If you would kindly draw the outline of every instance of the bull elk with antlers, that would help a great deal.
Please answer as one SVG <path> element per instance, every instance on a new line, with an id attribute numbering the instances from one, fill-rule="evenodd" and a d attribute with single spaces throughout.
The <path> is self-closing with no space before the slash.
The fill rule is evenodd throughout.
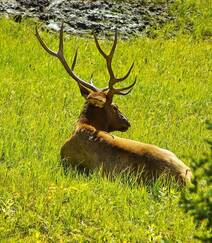
<path id="1" fill-rule="evenodd" d="M 86 101 L 77 123 L 76 128 L 72 135 L 61 148 L 61 158 L 64 167 L 76 167 L 81 165 L 86 168 L 93 170 L 97 168 L 102 168 L 103 172 L 107 174 L 113 172 L 129 171 L 139 173 L 146 178 L 156 178 L 163 174 L 172 175 L 177 181 L 185 183 L 190 181 L 191 177 L 191 170 L 179 159 L 171 152 L 165 149 L 160 148 L 156 146 L 114 136 L 109 133 L 113 131 L 125 131 L 131 126 L 126 117 L 121 113 L 116 105 L 112 103 L 113 95 L 127 95 L 132 89 L 136 82 L 136 79 L 130 86 L 123 88 L 114 88 L 115 84 L 124 80 L 129 76 L 134 64 L 132 64 L 129 70 L 123 78 L 116 77 L 112 68 L 112 61 L 117 42 L 117 30 L 115 33 L 115 39 L 111 50 L 108 56 L 101 48 L 95 34 L 94 38 L 97 49 L 106 61 L 109 77 L 109 83 L 108 87 L 101 89 L 94 86 L 92 82 L 87 82 L 78 77 L 74 72 L 77 56 L 77 50 L 70 69 L 64 56 L 63 49 L 63 23 L 60 30 L 59 50 L 55 52 L 48 48 L 41 38 L 36 27 L 36 36 L 39 42 L 46 52 L 53 56 L 57 57 L 60 61 L 69 75 L 76 81 L 82 94 Z"/>

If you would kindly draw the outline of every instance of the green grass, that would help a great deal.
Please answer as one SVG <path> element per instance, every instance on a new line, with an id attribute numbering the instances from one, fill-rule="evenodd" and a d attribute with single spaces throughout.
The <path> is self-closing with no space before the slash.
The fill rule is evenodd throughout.
<path id="1" fill-rule="evenodd" d="M 0 168 L 0 238 L 2 242 L 71 241 L 106 241 L 181 242 L 193 242 L 195 233 L 206 230 L 204 223 L 197 228 L 191 216 L 183 211 L 179 205 L 180 191 L 176 185 L 159 181 L 153 186 L 136 185 L 131 177 L 124 183 L 122 178 L 118 177 L 113 181 L 109 181 L 96 173 L 89 178 L 72 172 L 67 176 L 64 175 L 59 163 L 59 151 L 61 146 L 73 130 L 84 101 L 75 82 L 69 78 L 58 61 L 45 53 L 38 44 L 34 35 L 34 23 L 26 21 L 20 25 L 1 18 L 0 23 Z M 201 38 L 197 39 L 187 35 L 178 35 L 172 39 L 165 39 L 161 37 L 156 39 L 140 38 L 127 41 L 119 41 L 113 64 L 117 75 L 123 75 L 133 60 L 137 61 L 131 76 L 126 83 L 130 83 L 138 75 L 138 80 L 133 92 L 126 97 L 116 97 L 115 101 L 131 122 L 132 126 L 127 133 L 115 133 L 121 136 L 157 145 L 171 150 L 189 165 L 192 159 L 200 159 L 207 150 L 204 139 L 209 138 L 209 131 L 205 129 L 205 121 L 211 120 L 211 71 L 212 61 L 211 43 Z M 100 87 L 105 87 L 108 79 L 104 61 L 95 48 L 93 40 L 66 36 L 65 41 L 65 52 L 70 64 L 77 46 L 79 49 L 79 56 L 75 71 L 85 80 L 89 80 L 91 73 L 94 72 L 94 83 Z M 41 34 L 53 48 L 57 48 L 57 36 L 45 33 Z M 111 42 L 101 41 L 106 50 Z"/>

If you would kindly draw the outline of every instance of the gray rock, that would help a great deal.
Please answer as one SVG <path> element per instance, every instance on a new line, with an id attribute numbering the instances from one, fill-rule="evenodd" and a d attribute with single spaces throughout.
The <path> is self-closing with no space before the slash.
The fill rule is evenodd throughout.
<path id="1" fill-rule="evenodd" d="M 167 4 L 157 4 L 155 3 L 145 4 L 140 0 L 136 0 L 132 2 L 124 1 L 113 2 L 106 0 L 0 0 L 0 15 L 6 14 L 15 17 L 15 21 L 20 22 L 22 21 L 23 17 L 35 17 L 42 21 L 48 27 L 55 30 L 59 29 L 59 24 L 63 19 L 65 23 L 65 31 L 71 33 L 83 34 L 93 30 L 100 32 L 104 30 L 113 30 L 117 28 L 123 37 L 136 34 L 141 33 L 154 25 L 161 25 L 173 19 L 173 16 L 170 16 L 168 12 L 168 8 Z"/>

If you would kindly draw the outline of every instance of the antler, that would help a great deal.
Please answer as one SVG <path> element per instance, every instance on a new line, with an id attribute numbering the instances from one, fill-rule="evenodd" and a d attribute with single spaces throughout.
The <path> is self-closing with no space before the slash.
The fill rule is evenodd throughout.
<path id="1" fill-rule="evenodd" d="M 134 65 L 134 61 L 128 71 L 124 77 L 120 78 L 115 77 L 112 67 L 112 61 L 116 47 L 117 43 L 117 29 L 115 32 L 115 36 L 113 45 L 111 50 L 109 54 L 108 55 L 104 52 L 100 46 L 97 38 L 94 32 L 94 38 L 96 46 L 101 55 L 103 56 L 106 61 L 107 65 L 108 72 L 110 76 L 109 82 L 109 86 L 108 87 L 103 89 L 102 91 L 108 91 L 107 95 L 111 102 L 114 94 L 122 95 L 126 95 L 131 92 L 132 89 L 136 82 L 136 78 L 135 80 L 130 86 L 123 88 L 115 88 L 113 87 L 115 84 L 124 80 L 128 77 Z M 125 91 L 127 92 L 122 92 Z"/>
<path id="2" fill-rule="evenodd" d="M 57 52 L 52 51 L 51 49 L 47 47 L 47 46 L 41 38 L 39 34 L 37 26 L 36 27 L 36 31 L 35 35 L 43 48 L 47 53 L 53 56 L 58 58 L 64 67 L 67 72 L 78 84 L 80 88 L 80 90 L 83 88 L 94 91 L 95 92 L 106 92 L 107 90 L 107 96 L 110 102 L 112 102 L 112 99 L 114 94 L 123 95 L 127 95 L 132 89 L 136 82 L 136 78 L 135 80 L 132 84 L 126 87 L 122 88 L 115 88 L 113 87 L 115 84 L 124 80 L 128 77 L 134 65 L 134 63 L 133 63 L 124 77 L 120 78 L 115 77 L 112 67 L 112 60 L 115 50 L 117 43 L 117 31 L 116 29 L 114 41 L 111 51 L 108 55 L 101 49 L 96 36 L 94 33 L 94 38 L 97 48 L 102 56 L 105 58 L 107 64 L 107 68 L 110 76 L 109 82 L 109 86 L 108 87 L 103 89 L 99 89 L 95 86 L 93 84 L 92 79 L 92 75 L 89 83 L 88 83 L 80 78 L 73 72 L 75 67 L 77 58 L 78 50 L 76 50 L 76 51 L 71 68 L 69 66 L 64 56 L 63 45 L 63 21 L 60 29 L 59 42 L 59 48 Z M 125 91 L 127 92 L 122 92 Z"/>
<path id="3" fill-rule="evenodd" d="M 41 38 L 38 31 L 37 26 L 36 27 L 36 32 L 35 36 L 36 36 L 39 42 L 46 52 L 53 56 L 57 57 L 60 61 L 69 75 L 76 81 L 77 81 L 78 85 L 91 90 L 94 91 L 98 91 L 100 90 L 91 83 L 88 83 L 78 77 L 73 71 L 76 63 L 77 57 L 77 49 L 76 51 L 71 68 L 69 66 L 64 56 L 63 45 L 63 21 L 60 30 L 59 44 L 59 48 L 57 52 L 55 52 L 48 48 L 44 42 Z"/>

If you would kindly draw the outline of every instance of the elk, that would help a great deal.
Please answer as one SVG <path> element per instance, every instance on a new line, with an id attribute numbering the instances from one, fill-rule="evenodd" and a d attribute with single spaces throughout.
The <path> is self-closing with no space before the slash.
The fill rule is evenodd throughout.
<path id="1" fill-rule="evenodd" d="M 129 86 L 122 88 L 115 88 L 114 85 L 125 80 L 129 75 L 135 63 L 133 63 L 124 77 L 118 79 L 115 75 L 112 66 L 112 61 L 117 43 L 117 30 L 115 36 L 111 51 L 107 55 L 102 49 L 95 34 L 94 39 L 97 49 L 106 61 L 107 68 L 109 75 L 109 80 L 108 87 L 102 89 L 95 87 L 92 81 L 87 82 L 78 77 L 74 72 L 74 68 L 77 60 L 77 50 L 71 67 L 68 65 L 63 53 L 63 23 L 59 35 L 59 50 L 55 52 L 48 48 L 40 36 L 36 26 L 36 36 L 39 42 L 46 52 L 53 56 L 58 58 L 67 72 L 78 84 L 81 94 L 86 100 L 82 111 L 76 124 L 76 128 L 70 138 L 63 145 L 60 152 L 62 164 L 66 169 L 70 167 L 82 167 L 92 170 L 101 168 L 104 174 L 118 173 L 125 171 L 140 173 L 141 178 L 155 179 L 164 174 L 176 178 L 177 181 L 184 184 L 190 181 L 192 174 L 190 168 L 184 164 L 181 160 L 177 158 L 175 154 L 165 149 L 153 145 L 118 137 L 111 134 L 112 131 L 127 131 L 130 126 L 128 119 L 121 113 L 116 105 L 112 102 L 114 95 L 121 95 L 125 96 L 131 92 L 136 82 L 136 80 Z"/>

